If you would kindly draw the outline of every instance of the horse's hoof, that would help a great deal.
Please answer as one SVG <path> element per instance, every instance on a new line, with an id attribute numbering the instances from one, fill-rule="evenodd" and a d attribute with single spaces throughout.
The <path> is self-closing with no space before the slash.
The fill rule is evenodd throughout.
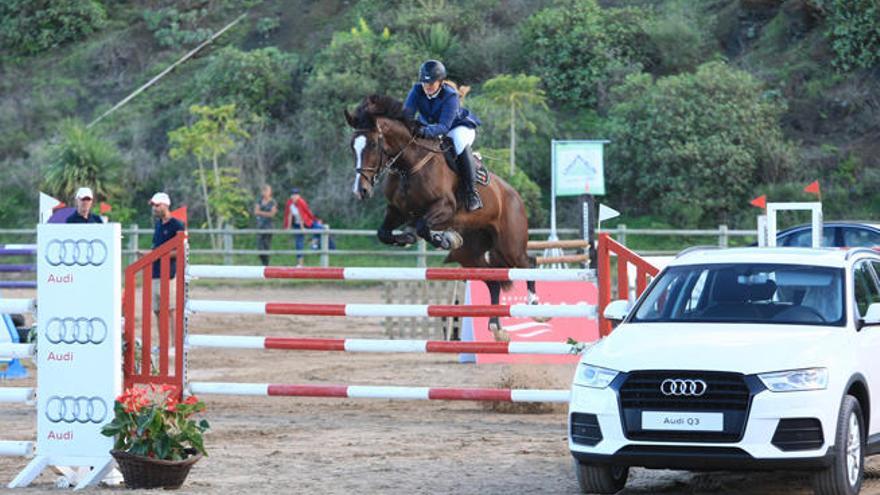
<path id="1" fill-rule="evenodd" d="M 463 239 L 461 235 L 454 231 L 446 231 L 445 237 L 449 245 L 448 249 L 453 250 L 457 249 L 461 247 L 463 243 Z"/>
<path id="2" fill-rule="evenodd" d="M 396 245 L 401 246 L 408 246 L 416 242 L 416 238 L 414 234 L 408 233 L 401 234 L 395 237 L 395 241 Z"/>
<path id="3" fill-rule="evenodd" d="M 510 342 L 510 335 L 506 330 L 502 329 L 492 329 L 491 331 L 493 335 L 494 340 L 497 342 Z"/>
<path id="4" fill-rule="evenodd" d="M 551 317 L 533 317 L 532 320 L 539 323 L 544 323 L 548 322 L 553 318 Z"/>

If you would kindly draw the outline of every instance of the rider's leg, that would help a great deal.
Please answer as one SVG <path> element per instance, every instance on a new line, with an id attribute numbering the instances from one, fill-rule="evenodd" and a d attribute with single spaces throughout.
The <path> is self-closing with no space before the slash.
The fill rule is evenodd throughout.
<path id="1" fill-rule="evenodd" d="M 471 151 L 471 146 L 475 138 L 476 134 L 475 130 L 464 126 L 458 126 L 451 130 L 448 135 L 453 141 L 456 153 L 459 176 L 464 187 L 466 207 L 467 211 L 472 211 L 482 208 L 482 203 L 475 186 L 476 174 L 476 163 Z"/>

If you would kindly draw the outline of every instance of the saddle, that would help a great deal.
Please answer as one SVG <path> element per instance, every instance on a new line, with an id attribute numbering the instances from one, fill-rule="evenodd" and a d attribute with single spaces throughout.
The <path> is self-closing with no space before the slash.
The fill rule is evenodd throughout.
<path id="1" fill-rule="evenodd" d="M 446 163 L 451 170 L 457 174 L 459 173 L 455 148 L 451 138 L 444 137 L 442 141 L 442 147 Z M 483 163 L 481 155 L 477 152 L 473 152 L 476 165 L 476 177 L 475 184 L 486 188 L 490 181 L 490 175 L 488 170 Z"/>

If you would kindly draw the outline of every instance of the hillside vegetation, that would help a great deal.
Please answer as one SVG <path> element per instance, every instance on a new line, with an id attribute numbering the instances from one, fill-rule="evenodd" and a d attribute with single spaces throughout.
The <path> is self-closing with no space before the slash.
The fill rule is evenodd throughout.
<path id="1" fill-rule="evenodd" d="M 343 112 L 371 93 L 384 93 L 403 99 L 424 59 L 441 58 L 454 81 L 472 87 L 464 102 L 485 121 L 476 143 L 492 170 L 509 179 L 527 198 L 533 227 L 548 223 L 550 139 L 611 139 L 606 158 L 607 202 L 624 212 L 628 225 L 694 227 L 726 223 L 734 227 L 753 228 L 755 211 L 746 206 L 750 198 L 765 193 L 773 200 L 807 200 L 803 185 L 820 179 L 827 218 L 880 219 L 880 8 L 875 0 L 361 0 L 40 0 L 6 0 L 0 4 L 0 162 L 3 171 L 0 226 L 12 227 L 33 225 L 39 189 L 69 201 L 77 184 L 90 184 L 112 207 L 111 218 L 126 223 L 148 223 L 147 199 L 157 190 L 168 191 L 176 203 L 188 203 L 194 225 L 207 224 L 206 204 L 215 225 L 251 226 L 250 203 L 263 183 L 272 184 L 282 199 L 291 185 L 301 187 L 319 215 L 334 226 L 375 226 L 381 214 L 381 198 L 358 204 L 349 195 L 353 163 Z M 243 20 L 141 95 L 89 128 L 87 124 L 242 13 Z M 573 200 L 564 200 L 561 224 L 575 225 L 579 209 Z M 517 143 L 511 160 L 511 128 Z"/>

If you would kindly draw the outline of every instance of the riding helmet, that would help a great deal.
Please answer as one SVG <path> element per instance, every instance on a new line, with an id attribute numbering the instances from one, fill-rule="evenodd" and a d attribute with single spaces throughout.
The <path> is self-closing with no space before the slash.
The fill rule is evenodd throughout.
<path id="1" fill-rule="evenodd" d="M 419 72 L 419 82 L 424 83 L 431 83 L 440 80 L 446 79 L 447 75 L 445 67 L 439 60 L 428 60 L 421 65 Z"/>

